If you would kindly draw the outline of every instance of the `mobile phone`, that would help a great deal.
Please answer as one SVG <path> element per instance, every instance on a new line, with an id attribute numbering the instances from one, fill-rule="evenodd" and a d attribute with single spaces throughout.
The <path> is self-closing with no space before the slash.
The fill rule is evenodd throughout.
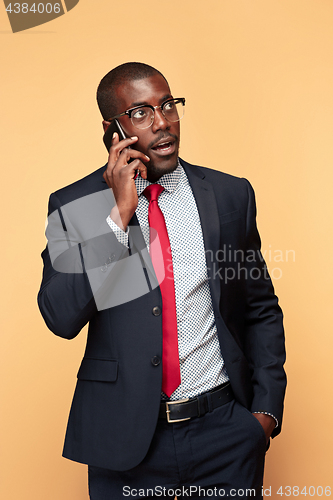
<path id="1" fill-rule="evenodd" d="M 110 150 L 113 136 L 114 132 L 117 132 L 120 141 L 121 140 L 126 139 L 126 136 L 118 120 L 114 118 L 111 122 L 103 137 L 103 141 L 108 151 Z"/>

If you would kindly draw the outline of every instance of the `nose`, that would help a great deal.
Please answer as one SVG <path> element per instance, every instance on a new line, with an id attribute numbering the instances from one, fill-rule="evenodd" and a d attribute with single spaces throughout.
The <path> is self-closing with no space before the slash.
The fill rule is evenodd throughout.
<path id="1" fill-rule="evenodd" d="M 161 110 L 160 107 L 156 107 L 155 110 L 154 116 L 154 120 L 152 126 L 153 133 L 154 132 L 156 132 L 160 130 L 165 130 L 169 128 L 170 124 L 166 119 Z"/>

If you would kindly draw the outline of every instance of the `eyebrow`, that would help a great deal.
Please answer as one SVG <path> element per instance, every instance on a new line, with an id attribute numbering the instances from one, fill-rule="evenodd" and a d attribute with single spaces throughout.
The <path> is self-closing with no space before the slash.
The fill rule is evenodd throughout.
<path id="1" fill-rule="evenodd" d="M 127 109 L 130 109 L 139 106 L 146 105 L 150 105 L 147 101 L 143 101 L 139 102 L 140 101 L 131 103 L 130 108 Z M 162 103 L 166 101 L 167 100 L 172 98 L 172 96 L 171 94 L 167 94 L 161 98 L 160 101 Z"/>

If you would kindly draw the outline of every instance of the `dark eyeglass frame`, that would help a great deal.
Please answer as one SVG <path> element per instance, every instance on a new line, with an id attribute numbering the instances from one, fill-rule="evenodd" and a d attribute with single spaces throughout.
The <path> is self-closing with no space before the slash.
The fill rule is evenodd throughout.
<path id="1" fill-rule="evenodd" d="M 122 116 L 127 115 L 131 120 L 131 116 L 133 112 L 141 108 L 145 107 L 149 107 L 153 112 L 153 116 L 155 116 L 155 109 L 159 109 L 160 108 L 163 115 L 168 121 L 170 121 L 164 113 L 163 109 L 169 102 L 174 101 L 176 105 L 177 104 L 181 102 L 184 108 L 185 104 L 185 98 L 170 98 L 165 101 L 159 106 L 154 106 L 147 104 L 143 104 L 130 109 L 107 120 L 105 121 L 109 122 Z M 145 128 L 149 128 L 155 120 L 152 120 L 151 124 L 147 127 Z M 175 122 L 171 122 L 171 123 L 175 123 L 180 120 L 180 119 Z"/>

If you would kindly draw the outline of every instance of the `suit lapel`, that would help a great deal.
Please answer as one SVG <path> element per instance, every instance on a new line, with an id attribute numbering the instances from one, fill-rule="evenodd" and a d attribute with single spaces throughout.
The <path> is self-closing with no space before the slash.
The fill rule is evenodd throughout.
<path id="1" fill-rule="evenodd" d="M 220 227 L 217 204 L 214 191 L 212 185 L 205 180 L 205 175 L 200 169 L 189 164 L 181 160 L 181 163 L 188 177 L 197 205 L 203 234 L 206 256 L 207 268 L 211 292 L 215 310 L 219 310 L 220 292 L 220 280 L 216 278 L 216 269 L 215 269 L 217 253 L 219 249 L 220 237 Z"/>

